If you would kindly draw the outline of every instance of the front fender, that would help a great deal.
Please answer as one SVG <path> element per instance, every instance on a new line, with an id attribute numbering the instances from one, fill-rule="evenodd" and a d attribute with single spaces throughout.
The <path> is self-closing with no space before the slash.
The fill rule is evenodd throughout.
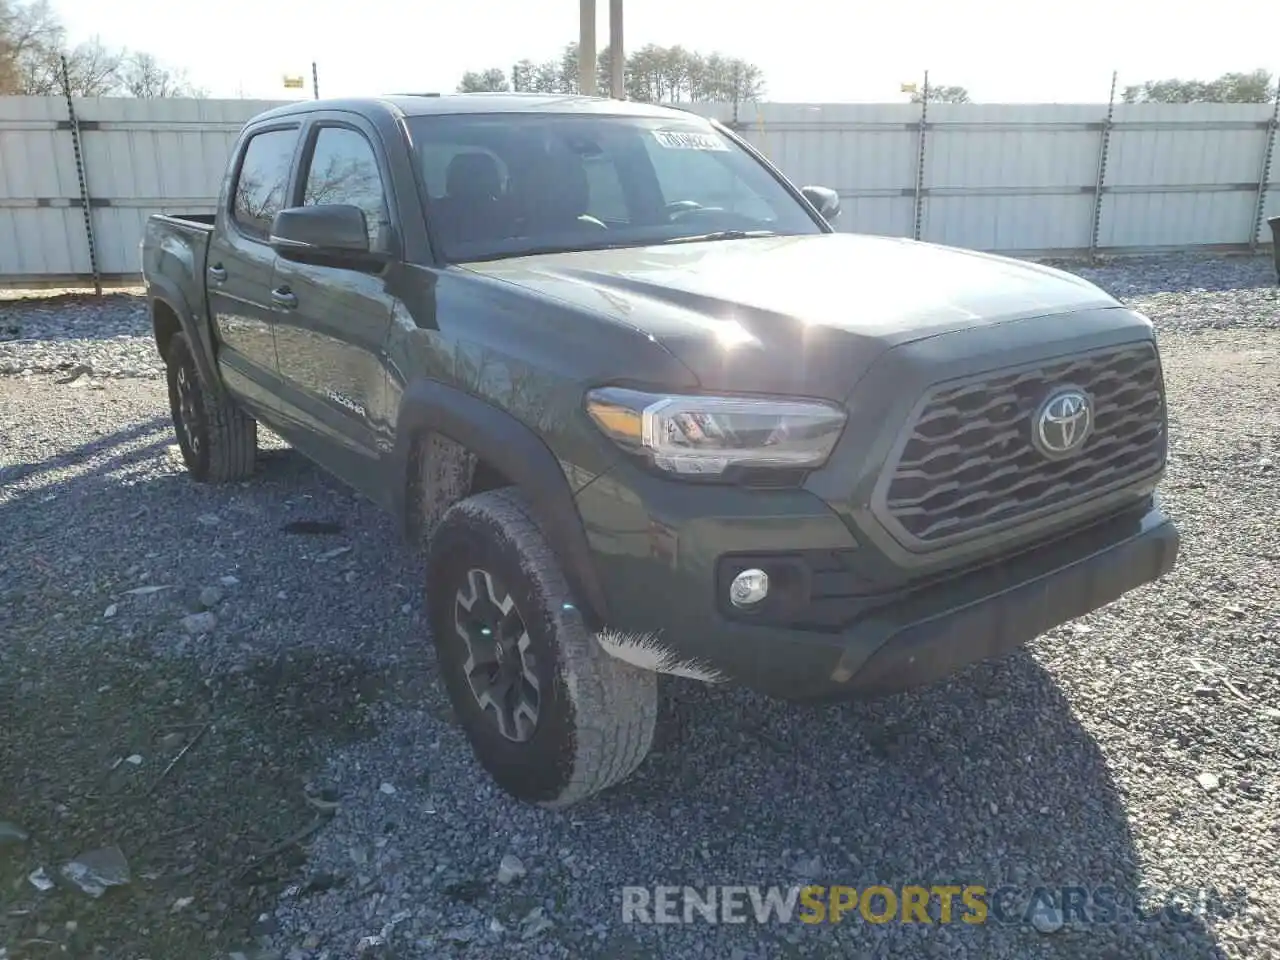
<path id="1" fill-rule="evenodd" d="M 478 397 L 436 381 L 422 380 L 408 386 L 401 398 L 393 457 L 397 478 L 407 477 L 416 440 L 428 433 L 438 433 L 461 444 L 513 482 L 527 496 L 538 524 L 560 563 L 589 626 L 597 629 L 607 618 L 606 603 L 571 487 L 557 457 L 536 433 L 512 415 Z M 410 517 L 407 484 L 394 483 L 395 515 L 407 530 Z"/>

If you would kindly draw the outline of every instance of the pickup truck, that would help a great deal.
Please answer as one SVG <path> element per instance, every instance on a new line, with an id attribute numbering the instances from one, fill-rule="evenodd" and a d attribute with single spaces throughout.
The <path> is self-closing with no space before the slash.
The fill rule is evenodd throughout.
<path id="1" fill-rule="evenodd" d="M 651 749 L 664 673 L 804 702 L 885 695 L 932 683 L 976 661 L 997 657 L 1168 572 L 1180 539 L 1157 499 L 1168 447 L 1163 371 L 1151 321 L 1077 276 L 1029 262 L 910 240 L 835 231 L 840 197 L 827 187 L 797 187 L 731 128 L 675 108 L 576 96 L 481 94 L 306 101 L 255 116 L 238 135 L 212 217 L 151 216 L 141 248 L 156 345 L 166 365 L 173 423 L 188 472 L 199 482 L 243 481 L 254 471 L 257 423 L 394 515 L 407 538 L 425 549 L 424 610 L 441 680 L 481 767 L 518 801 L 562 809 L 628 778 Z"/>

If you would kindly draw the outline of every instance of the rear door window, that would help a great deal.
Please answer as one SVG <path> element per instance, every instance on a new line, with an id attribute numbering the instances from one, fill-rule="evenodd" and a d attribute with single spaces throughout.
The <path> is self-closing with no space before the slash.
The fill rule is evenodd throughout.
<path id="1" fill-rule="evenodd" d="M 264 240 L 268 237 L 275 214 L 285 206 L 291 166 L 298 139 L 298 128 L 289 128 L 264 131 L 253 135 L 248 142 L 237 177 L 232 206 L 232 218 L 241 231 L 254 238 Z"/>

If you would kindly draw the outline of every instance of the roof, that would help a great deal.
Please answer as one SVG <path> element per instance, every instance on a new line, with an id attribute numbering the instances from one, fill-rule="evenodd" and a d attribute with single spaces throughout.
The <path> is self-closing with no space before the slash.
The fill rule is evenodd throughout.
<path id="1" fill-rule="evenodd" d="M 360 112 L 379 107 L 392 110 L 406 116 L 456 114 L 534 113 L 560 114 L 571 113 L 623 116 L 668 117 L 688 117 L 688 113 L 679 109 L 654 104 L 569 94 L 523 93 L 472 93 L 442 94 L 425 93 L 356 98 L 305 100 L 276 107 L 262 115 L 274 117 L 308 112 L 323 109 L 353 110 Z"/>

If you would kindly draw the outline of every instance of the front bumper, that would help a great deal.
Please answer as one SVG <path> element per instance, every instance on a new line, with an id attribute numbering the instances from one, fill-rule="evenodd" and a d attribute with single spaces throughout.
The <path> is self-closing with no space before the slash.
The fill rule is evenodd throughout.
<path id="1" fill-rule="evenodd" d="M 656 504 L 639 488 L 621 500 L 607 482 L 590 485 L 578 498 L 610 601 L 610 627 L 622 633 L 654 636 L 674 659 L 777 698 L 806 701 L 884 695 L 935 682 L 971 663 L 1003 655 L 1060 624 L 1101 607 L 1172 569 L 1179 549 L 1179 532 L 1150 495 L 1118 513 L 981 565 L 889 591 L 879 589 L 842 601 L 841 622 L 826 629 L 748 622 L 726 614 L 718 600 L 717 572 L 720 559 L 737 551 L 763 552 L 802 549 L 860 549 L 847 530 L 821 502 L 802 493 L 718 493 L 716 512 L 697 502 Z M 630 512 L 627 530 L 614 525 Z M 607 525 L 594 524 L 591 517 L 610 517 Z"/>
<path id="2" fill-rule="evenodd" d="M 1071 538 L 919 593 L 860 624 L 829 676 L 832 692 L 885 694 L 933 682 L 971 663 L 1000 656 L 1056 626 L 1107 605 L 1133 589 L 1165 575 L 1175 563 L 1180 541 L 1176 527 L 1156 508 L 1146 513 L 1128 535 L 1092 550 L 1086 546 L 1089 537 Z"/>

